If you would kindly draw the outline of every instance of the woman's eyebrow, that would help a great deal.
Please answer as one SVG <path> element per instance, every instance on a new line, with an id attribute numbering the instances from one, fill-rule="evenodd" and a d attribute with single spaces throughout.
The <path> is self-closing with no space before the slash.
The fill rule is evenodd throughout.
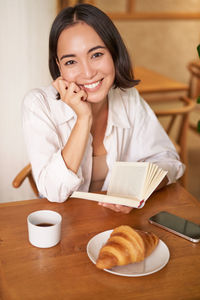
<path id="1" fill-rule="evenodd" d="M 87 53 L 89 53 L 98 49 L 104 49 L 107 47 L 103 46 L 98 45 L 98 46 L 93 47 L 90 49 L 89 49 Z M 77 57 L 76 56 L 75 54 L 65 54 L 67 55 L 63 55 L 60 59 L 61 60 L 65 58 L 73 57 Z"/>
<path id="2" fill-rule="evenodd" d="M 76 57 L 76 55 L 72 54 L 65 54 L 67 55 L 63 55 L 60 59 L 60 61 L 65 58 L 72 57 Z"/>
<path id="3" fill-rule="evenodd" d="M 99 46 L 96 46 L 88 50 L 88 54 L 89 53 L 98 49 L 104 49 L 107 47 L 103 46 L 97 45 Z"/>

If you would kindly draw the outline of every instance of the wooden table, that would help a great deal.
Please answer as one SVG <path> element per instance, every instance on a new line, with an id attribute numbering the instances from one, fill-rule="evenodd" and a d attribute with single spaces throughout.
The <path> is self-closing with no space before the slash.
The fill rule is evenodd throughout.
<path id="1" fill-rule="evenodd" d="M 44 199 L 40 199 L 1 204 L 0 211 L 0 299 L 21 300 L 82 299 L 113 299 L 118 300 L 135 299 L 139 300 L 166 299 L 200 299 L 200 244 L 195 244 L 148 223 L 148 217 L 162 210 L 166 210 L 200 224 L 200 205 L 197 200 L 178 184 L 173 184 L 153 194 L 142 209 L 135 209 L 128 215 L 114 212 L 100 206 L 95 202 L 78 199 L 71 199 L 64 203 L 51 203 Z M 167 265 L 157 273 L 142 277 L 120 277 L 97 269 L 87 256 L 86 249 L 87 244 L 91 237 L 102 231 L 110 229 L 123 224 L 127 224 L 136 228 L 156 233 L 167 245 L 170 251 L 170 259 Z M 49 249 L 40 249 L 33 246 L 28 242 L 26 219 L 30 212 L 41 209 L 51 209 L 60 213 L 63 217 L 62 240 L 57 246 Z"/>
<path id="2" fill-rule="evenodd" d="M 152 101 L 159 100 L 164 96 L 169 98 L 172 97 L 178 96 L 187 95 L 189 87 L 188 85 L 181 82 L 179 82 L 170 78 L 159 73 L 143 67 L 138 66 L 134 68 L 134 74 L 136 79 L 140 79 L 141 81 L 137 87 L 136 85 L 136 87 L 142 96 L 148 101 L 148 100 Z"/>

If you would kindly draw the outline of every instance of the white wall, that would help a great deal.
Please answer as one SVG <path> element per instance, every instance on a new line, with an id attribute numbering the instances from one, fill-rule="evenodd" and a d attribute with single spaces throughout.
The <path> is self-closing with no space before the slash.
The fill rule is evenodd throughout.
<path id="1" fill-rule="evenodd" d="M 56 0 L 0 0 L 0 135 L 1 139 L 0 154 L 0 202 L 14 201 L 33 198 L 33 194 L 30 189 L 28 182 L 19 189 L 14 189 L 11 184 L 13 179 L 17 173 L 28 161 L 21 126 L 21 104 L 25 93 L 32 88 L 48 84 L 51 80 L 48 69 L 48 37 L 50 28 L 56 13 Z"/>

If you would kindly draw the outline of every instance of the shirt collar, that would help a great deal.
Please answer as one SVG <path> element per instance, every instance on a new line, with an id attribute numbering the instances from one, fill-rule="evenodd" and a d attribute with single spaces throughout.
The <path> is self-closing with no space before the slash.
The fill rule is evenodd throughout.
<path id="1" fill-rule="evenodd" d="M 109 91 L 108 98 L 109 111 L 108 116 L 108 123 L 106 135 L 109 135 L 111 131 L 113 126 L 121 128 L 129 128 L 131 127 L 124 102 L 127 101 L 127 93 L 117 88 L 115 89 L 113 88 Z"/>

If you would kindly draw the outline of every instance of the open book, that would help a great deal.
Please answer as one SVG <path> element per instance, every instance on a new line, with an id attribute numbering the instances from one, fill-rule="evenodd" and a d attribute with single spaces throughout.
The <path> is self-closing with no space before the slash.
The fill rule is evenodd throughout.
<path id="1" fill-rule="evenodd" d="M 163 179 L 166 176 L 167 172 L 162 169 L 155 164 L 147 162 L 115 162 L 111 174 L 111 176 L 107 192 L 107 194 L 102 194 L 82 192 L 74 192 L 70 197 L 77 198 L 82 198 L 88 200 L 115 204 L 119 204 L 137 208 L 143 207 L 146 201 Z"/>

